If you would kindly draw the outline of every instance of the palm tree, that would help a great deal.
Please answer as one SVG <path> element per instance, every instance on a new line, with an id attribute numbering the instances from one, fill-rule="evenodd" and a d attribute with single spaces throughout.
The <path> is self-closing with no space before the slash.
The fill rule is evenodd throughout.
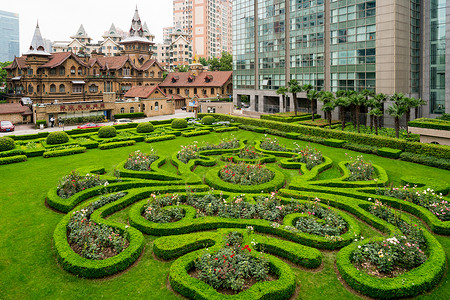
<path id="1" fill-rule="evenodd" d="M 370 107 L 370 104 L 375 104 L 372 102 L 368 100 L 370 100 L 369 97 L 372 98 L 376 95 L 375 94 L 373 91 L 366 89 L 365 89 L 359 93 L 365 97 L 365 105 L 369 107 Z M 371 117 L 370 120 L 370 126 L 372 132 L 373 122 L 373 117 Z M 365 125 L 367 124 L 366 122 Z"/>
<path id="2" fill-rule="evenodd" d="M 395 118 L 395 124 L 396 138 L 399 138 L 399 132 L 400 122 L 400 118 L 404 115 L 405 111 L 406 111 L 405 106 L 401 105 L 401 103 L 397 102 L 387 108 L 387 113 L 393 117 Z"/>
<path id="3" fill-rule="evenodd" d="M 374 98 L 377 102 L 378 103 L 377 108 L 381 111 L 382 115 L 381 116 L 377 115 L 379 116 L 374 115 L 374 117 L 378 118 L 378 124 L 378 128 L 381 128 L 381 122 L 379 122 L 380 119 L 379 118 L 383 116 L 383 104 L 388 98 L 388 96 L 382 93 L 378 93 L 380 94 L 376 94 Z"/>
<path id="4" fill-rule="evenodd" d="M 354 107 L 356 121 L 357 129 L 358 133 L 360 133 L 360 112 L 361 106 L 365 104 L 365 102 L 366 98 L 361 94 L 355 94 L 350 97 L 351 101 Z"/>
<path id="5" fill-rule="evenodd" d="M 285 87 L 281 87 L 277 89 L 276 94 L 281 95 L 282 95 L 283 103 L 284 107 L 282 108 L 286 107 L 286 94 L 288 93 L 288 89 Z"/>
<path id="6" fill-rule="evenodd" d="M 324 104 L 322 107 L 322 111 L 324 111 L 329 124 L 330 129 L 331 129 L 332 115 L 332 111 L 336 108 L 335 101 L 331 100 L 332 101 L 324 102 Z"/>
<path id="7" fill-rule="evenodd" d="M 408 124 L 410 120 L 411 116 L 411 108 L 413 108 L 417 99 L 413 98 L 409 98 L 405 97 L 403 100 L 403 105 L 405 109 L 406 117 L 406 129 L 408 137 L 410 136 L 409 130 L 408 128 Z"/>
<path id="8" fill-rule="evenodd" d="M 302 91 L 306 92 L 306 95 L 308 95 L 309 91 L 313 90 L 313 86 L 310 84 L 304 84 L 302 87 Z M 314 104 L 310 103 L 311 104 L 310 108 L 311 106 L 311 112 L 313 112 L 313 105 Z M 309 97 L 308 100 L 310 100 Z"/>
<path id="9" fill-rule="evenodd" d="M 378 107 L 371 109 L 371 111 L 369 113 L 370 116 L 374 118 L 375 128 L 375 134 L 378 135 L 378 124 L 379 118 L 383 116 L 383 111 Z"/>
<path id="10" fill-rule="evenodd" d="M 319 101 L 323 102 L 323 107 L 327 106 L 326 110 L 322 108 L 325 114 L 325 116 L 329 121 L 331 124 L 331 113 L 335 106 L 333 105 L 332 104 L 333 109 L 329 109 L 331 108 L 331 106 L 327 104 L 334 102 L 335 98 L 334 94 L 332 92 L 326 91 L 321 91 L 319 94 Z"/>
<path id="11" fill-rule="evenodd" d="M 296 94 L 301 92 L 302 91 L 302 87 L 301 87 L 296 79 L 291 79 L 288 84 L 289 92 L 292 93 L 293 97 L 294 106 L 295 116 L 297 116 L 298 106 L 297 101 Z"/>
<path id="12" fill-rule="evenodd" d="M 314 120 L 314 104 L 315 100 L 319 98 L 319 92 L 313 89 L 312 89 L 307 92 L 307 97 L 311 104 L 312 120 L 313 122 Z"/>
<path id="13" fill-rule="evenodd" d="M 426 101 L 422 100 L 424 99 L 418 98 L 419 99 L 413 98 L 414 100 L 413 106 L 415 110 L 415 119 L 417 119 L 419 114 L 419 108 L 424 105 L 426 105 Z"/>
<path id="14" fill-rule="evenodd" d="M 338 106 L 339 108 L 339 118 L 341 122 L 342 130 L 343 132 L 345 128 L 345 114 L 346 108 L 350 106 L 350 100 L 348 97 L 342 96 L 344 97 L 340 97 L 335 100 L 335 106 Z"/>

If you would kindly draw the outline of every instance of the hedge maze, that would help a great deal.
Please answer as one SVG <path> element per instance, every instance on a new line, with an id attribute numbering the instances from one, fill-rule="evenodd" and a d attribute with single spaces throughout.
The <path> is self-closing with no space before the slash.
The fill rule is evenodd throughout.
<path id="1" fill-rule="evenodd" d="M 229 149 L 198 149 L 187 163 L 180 161 L 178 152 L 167 158 L 157 158 L 147 172 L 125 169 L 126 157 L 117 167 L 113 176 L 108 176 L 102 167 L 77 171 L 81 174 L 97 174 L 102 184 L 79 191 L 67 198 L 60 197 L 58 187 L 49 190 L 46 198 L 49 206 L 66 214 L 55 229 L 53 237 L 59 263 L 66 271 L 85 278 L 98 278 L 113 275 L 128 269 L 140 256 L 144 247 L 144 234 L 158 237 L 153 244 L 153 254 L 163 260 L 172 260 L 168 279 L 173 291 L 192 299 L 220 299 L 223 294 L 191 274 L 197 260 L 204 253 L 213 253 L 226 246 L 225 237 L 232 232 L 242 236 L 242 244 L 252 249 L 251 255 L 266 257 L 272 280 L 258 281 L 243 291 L 229 297 L 239 299 L 289 299 L 298 288 L 292 265 L 296 265 L 313 270 L 322 266 L 323 250 L 337 251 L 336 265 L 339 274 L 351 289 L 366 296 L 378 298 L 395 298 L 416 296 L 437 286 L 447 269 L 446 255 L 442 246 L 429 230 L 437 234 L 450 235 L 450 222 L 441 219 L 426 207 L 405 200 L 378 194 L 377 191 L 389 183 L 389 178 L 382 166 L 373 165 L 370 180 L 349 180 L 352 175 L 349 166 L 351 161 L 333 161 L 324 154 L 321 163 L 309 169 L 299 159 L 299 154 L 290 149 L 279 151 L 262 149 L 260 140 L 254 144 L 259 159 L 239 158 L 239 152 L 248 145 L 247 141 L 239 141 L 239 146 Z M 418 266 L 394 276 L 375 276 L 358 267 L 354 260 L 354 252 L 373 243 L 385 243 L 386 239 L 409 234 L 403 227 L 394 225 L 391 219 L 383 219 L 372 214 L 370 208 L 376 205 L 375 198 L 396 213 L 395 224 L 407 224 L 416 228 L 424 242 L 421 247 L 427 259 Z M 90 224 L 106 226 L 127 240 L 121 252 L 104 259 L 88 259 L 77 253 L 68 241 L 71 219 L 80 212 L 88 215 L 84 220 Z M 271 171 L 272 177 L 267 183 L 238 185 L 222 180 L 220 176 L 225 164 L 261 165 Z M 449 182 L 432 182 L 420 177 L 403 177 L 403 182 L 423 191 L 429 188 L 444 195 L 448 195 Z M 153 222 L 144 217 L 151 203 L 159 203 L 157 216 L 171 215 L 169 222 Z M 364 239 L 356 218 L 383 233 L 379 238 Z M 127 224 L 120 224 L 106 217 L 130 206 Z M 340 170 L 341 177 L 321 180 L 319 175 L 334 166 Z M 298 170 L 298 175 L 288 181 L 281 169 Z M 153 142 L 178 136 L 174 135 L 147 138 L 146 142 Z M 106 200 L 108 196 L 120 192 L 126 193 L 112 202 Z M 204 204 L 205 199 L 219 200 L 216 208 Z M 160 169 L 167 163 L 176 167 L 176 173 Z M 411 215 L 423 220 L 429 228 L 411 221 Z M 194 171 L 198 166 L 207 169 L 202 175 Z M 208 133 L 199 131 L 184 136 Z M 171 216 L 174 208 L 180 216 Z M 223 217 L 234 214 L 239 217 Z"/>

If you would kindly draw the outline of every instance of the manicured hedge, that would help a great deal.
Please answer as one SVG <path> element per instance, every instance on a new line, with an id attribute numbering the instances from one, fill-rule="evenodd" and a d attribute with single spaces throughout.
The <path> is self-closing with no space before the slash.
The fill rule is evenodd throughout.
<path id="1" fill-rule="evenodd" d="M 98 129 L 98 134 L 99 138 L 111 138 L 116 136 L 117 135 L 117 131 L 115 127 L 111 126 L 106 126 L 104 127 L 100 127 L 99 131 Z"/>
<path id="2" fill-rule="evenodd" d="M 0 137 L 0 153 L 4 151 L 8 151 L 11 150 L 15 148 L 15 143 L 13 139 L 9 137 Z"/>
<path id="3" fill-rule="evenodd" d="M 39 128 L 40 128 L 40 126 L 41 124 L 45 126 L 43 127 L 47 127 L 47 121 L 45 120 L 36 120 L 36 126 L 34 127 Z"/>
<path id="4" fill-rule="evenodd" d="M 342 146 L 342 148 L 343 148 L 354 151 L 365 153 L 373 154 L 377 154 L 378 152 L 378 148 L 373 146 L 368 145 L 349 143 L 347 143 Z"/>
<path id="5" fill-rule="evenodd" d="M 450 170 L 450 159 L 438 158 L 431 156 L 421 155 L 409 152 L 404 152 L 400 154 L 400 160 L 416 163 L 438 168 L 443 169 Z"/>
<path id="6" fill-rule="evenodd" d="M 325 139 L 323 142 L 324 145 L 333 147 L 340 148 L 346 143 L 346 141 L 337 139 Z"/>
<path id="7" fill-rule="evenodd" d="M 0 158 L 5 157 L 21 155 L 24 155 L 25 153 L 25 151 L 18 149 L 12 149 L 14 150 L 2 151 L 0 153 Z"/>
<path id="8" fill-rule="evenodd" d="M 177 129 L 182 129 L 187 127 L 188 125 L 187 121 L 184 119 L 174 119 L 172 122 L 172 128 Z"/>
<path id="9" fill-rule="evenodd" d="M 61 150 L 49 151 L 43 153 L 43 157 L 46 158 L 55 157 L 64 156 L 82 153 L 86 152 L 86 147 L 78 147 L 74 148 L 65 149 Z"/>
<path id="10" fill-rule="evenodd" d="M 38 132 L 40 133 L 25 135 L 13 136 L 9 136 L 13 139 L 17 141 L 24 140 L 32 140 L 40 138 L 44 138 L 48 136 L 49 132 Z"/>
<path id="11" fill-rule="evenodd" d="M 52 132 L 48 135 L 46 139 L 46 143 L 49 145 L 57 145 L 64 144 L 69 142 L 69 137 L 67 133 L 62 131 L 58 131 L 60 132 Z"/>
<path id="12" fill-rule="evenodd" d="M 380 147 L 387 147 L 404 151 L 413 152 L 417 154 L 428 155 L 432 155 L 441 158 L 450 158 L 449 146 L 410 142 L 403 140 L 382 136 L 377 136 L 366 134 L 332 130 L 323 128 L 276 122 L 267 120 L 262 120 L 243 117 L 225 115 L 221 114 L 213 114 L 216 119 L 223 121 L 229 121 L 231 120 L 239 122 L 245 125 L 249 125 L 262 128 L 274 129 L 287 132 L 296 132 L 301 134 L 326 138 L 331 138 L 345 140 L 351 143 L 362 144 Z M 199 114 L 199 118 L 203 116 L 203 114 Z M 239 127 L 244 129 L 247 127 Z"/>
<path id="13" fill-rule="evenodd" d="M 100 144 L 98 148 L 101 150 L 111 149 L 116 148 L 128 146 L 133 145 L 136 143 L 134 140 L 126 140 L 128 141 L 113 142 Z"/>
<path id="14" fill-rule="evenodd" d="M 394 158 L 399 158 L 402 151 L 397 149 L 393 149 L 384 147 L 383 148 L 379 148 L 377 152 L 378 155 L 383 157 Z"/>
<path id="15" fill-rule="evenodd" d="M 89 149 L 98 148 L 99 144 L 98 142 L 90 140 L 83 142 L 77 142 L 80 146 L 85 147 L 87 149 Z"/>
<path id="16" fill-rule="evenodd" d="M 154 127 L 152 123 L 146 122 L 144 123 L 140 123 L 136 128 L 136 132 L 141 133 L 149 133 L 154 131 Z"/>
<path id="17" fill-rule="evenodd" d="M 145 113 L 143 112 L 137 112 L 135 113 L 127 113 L 115 114 L 114 117 L 117 121 L 117 119 L 128 118 L 143 118 L 145 117 Z"/>
<path id="18" fill-rule="evenodd" d="M 17 156 L 12 156 L 4 157 L 0 158 L 0 165 L 9 164 L 13 163 L 22 162 L 27 160 L 27 156 L 25 155 L 15 155 Z"/>
<path id="19" fill-rule="evenodd" d="M 176 136 L 172 134 L 169 134 L 165 135 L 157 136 L 145 138 L 145 142 L 147 143 L 151 143 L 161 141 L 175 139 L 176 137 Z"/>
<path id="20" fill-rule="evenodd" d="M 215 122 L 215 118 L 212 116 L 207 115 L 203 117 L 202 120 L 202 124 L 207 125 L 211 125 Z"/>
<path id="21" fill-rule="evenodd" d="M 239 125 L 239 128 L 244 130 L 253 131 L 259 133 L 265 133 L 267 129 L 263 127 L 260 127 L 248 125 L 241 125 L 243 124 Z"/>
<path id="22" fill-rule="evenodd" d="M 236 127 L 232 126 L 233 127 L 224 127 L 214 128 L 214 131 L 219 133 L 223 132 L 236 131 L 240 128 Z"/>
<path id="23" fill-rule="evenodd" d="M 268 115 L 261 115 L 260 118 L 261 119 L 274 121 L 286 123 L 291 123 L 308 120 L 312 119 L 312 114 L 308 113 L 308 114 L 303 113 L 299 113 L 299 115 L 297 116 L 292 116 L 286 117 L 288 116 L 282 116 L 274 114 Z M 317 114 L 315 114 L 315 119 L 317 119 L 321 118 L 321 115 Z"/>
<path id="24" fill-rule="evenodd" d="M 450 121 L 442 120 L 438 119 L 420 118 L 409 122 L 408 125 L 411 127 L 425 128 L 430 129 L 443 130 L 450 131 Z"/>
<path id="25" fill-rule="evenodd" d="M 185 137 L 189 137 L 203 135 L 209 134 L 211 132 L 208 130 L 197 130 L 195 131 L 183 132 L 182 131 L 181 136 Z"/>

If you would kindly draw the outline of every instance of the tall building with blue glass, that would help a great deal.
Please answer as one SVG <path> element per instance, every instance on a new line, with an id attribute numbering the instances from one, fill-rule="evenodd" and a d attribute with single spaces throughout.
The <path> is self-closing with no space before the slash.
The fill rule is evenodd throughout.
<path id="1" fill-rule="evenodd" d="M 0 62 L 12 61 L 16 56 L 20 56 L 19 28 L 19 14 L 15 13 L 3 11 L 0 10 Z"/>
<path id="2" fill-rule="evenodd" d="M 450 83 L 450 64 L 446 65 L 447 45 L 450 41 L 450 23 L 446 19 L 450 12 L 450 0 L 234 0 L 233 5 L 233 72 L 234 98 L 237 105 L 242 95 L 249 97 L 251 110 L 268 113 L 288 111 L 293 109 L 293 98 L 283 103 L 283 98 L 275 93 L 278 88 L 286 85 L 290 79 L 297 79 L 300 84 L 311 84 L 315 89 L 328 91 L 349 90 L 361 91 L 367 89 L 390 95 L 398 92 L 427 101 L 427 105 L 422 109 L 422 116 L 436 116 L 445 112 L 450 113 Z M 307 110 L 308 104 L 305 93 L 300 93 L 297 100 L 300 110 Z"/>

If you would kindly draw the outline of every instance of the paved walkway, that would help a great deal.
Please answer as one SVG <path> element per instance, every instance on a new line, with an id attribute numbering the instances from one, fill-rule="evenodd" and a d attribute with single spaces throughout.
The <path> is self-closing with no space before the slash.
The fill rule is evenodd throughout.
<path id="1" fill-rule="evenodd" d="M 34 128 L 34 124 L 25 124 L 23 125 L 16 125 L 14 132 L 0 132 L 0 136 L 15 135 L 20 135 L 35 134 L 39 132 L 47 132 L 62 131 L 63 129 L 56 126 L 52 128 L 50 127 L 42 129 L 42 130 Z M 181 118 L 194 117 L 194 112 L 188 112 L 181 110 L 176 110 L 175 115 L 165 115 L 161 116 L 149 117 L 141 119 L 134 119 L 134 122 L 139 123 L 143 122 L 147 122 L 157 120 L 165 120 L 173 118 Z M 78 125 L 70 125 L 63 127 L 65 131 L 73 129 L 76 129 Z M 112 121 L 101 124 L 108 125 L 113 125 L 113 121 Z"/>

